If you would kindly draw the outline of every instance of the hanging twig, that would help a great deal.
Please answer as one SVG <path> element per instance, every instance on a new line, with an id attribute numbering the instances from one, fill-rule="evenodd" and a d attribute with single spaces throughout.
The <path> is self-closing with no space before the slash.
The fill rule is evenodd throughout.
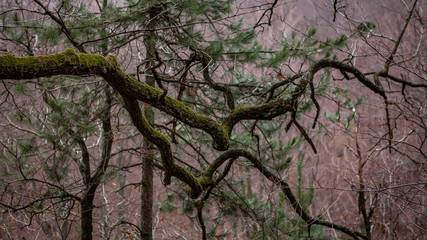
<path id="1" fill-rule="evenodd" d="M 224 171 L 223 172 L 219 178 L 218 176 L 218 178 L 214 184 L 210 186 L 200 201 L 198 208 L 198 220 L 202 230 L 202 238 L 203 240 L 207 240 L 206 228 L 204 222 L 203 218 L 202 211 L 204 204 L 209 197 L 213 189 L 223 180 L 230 170 L 233 163 L 236 158 L 237 160 L 237 157 L 235 157 L 230 160 L 225 167 Z"/>

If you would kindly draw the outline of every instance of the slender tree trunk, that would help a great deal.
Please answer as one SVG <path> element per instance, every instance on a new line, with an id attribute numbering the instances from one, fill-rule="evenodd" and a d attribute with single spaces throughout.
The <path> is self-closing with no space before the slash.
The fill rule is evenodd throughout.
<path id="1" fill-rule="evenodd" d="M 145 138 L 143 146 L 145 153 L 143 158 L 142 169 L 141 196 L 141 240 L 153 240 L 153 233 L 152 229 L 153 225 L 152 217 L 153 209 L 153 173 L 154 151 L 154 145 Z M 155 28 L 158 21 L 159 7 L 153 6 L 149 12 L 149 17 L 147 27 L 150 30 L 147 37 L 144 37 L 144 42 L 146 49 L 146 57 L 148 61 L 146 65 L 146 75 L 145 80 L 147 84 L 154 87 L 155 83 L 155 80 L 152 76 L 152 68 L 155 64 Z M 149 107 L 144 107 L 145 117 L 150 124 L 154 124 L 154 110 Z"/>
<path id="2" fill-rule="evenodd" d="M 146 139 L 144 139 L 143 147 L 144 149 L 144 155 L 142 161 L 142 170 L 141 193 L 141 240 L 153 240 L 152 231 L 152 226 L 153 198 L 153 173 L 154 151 L 154 147 L 152 143 Z M 145 108 L 145 117 L 151 125 L 154 121 L 154 113 L 153 109 L 149 109 Z M 154 85 L 153 83 L 149 85 Z"/>
<path id="3" fill-rule="evenodd" d="M 81 230 L 82 228 L 81 239 L 84 240 L 92 240 L 92 236 L 93 228 L 92 223 L 93 219 L 92 214 L 93 210 L 93 206 L 94 194 L 89 193 L 87 194 L 86 194 L 82 200 L 81 205 Z"/>
<path id="4" fill-rule="evenodd" d="M 126 193 L 125 189 L 126 181 L 126 175 L 124 172 L 120 172 L 118 175 L 119 192 L 118 192 L 120 196 L 124 199 L 126 199 Z M 124 220 L 125 213 L 125 209 L 123 204 L 119 204 L 121 205 L 118 205 L 118 219 L 119 221 Z M 126 165 L 129 161 L 125 159 L 123 155 L 120 155 L 118 158 L 118 164 L 119 168 L 120 168 Z M 121 231 L 121 230 L 125 228 L 122 225 L 119 230 Z"/>
<path id="5" fill-rule="evenodd" d="M 106 171 L 110 158 L 113 140 L 113 136 L 111 124 L 111 118 L 110 113 L 112 104 L 111 93 L 109 88 L 105 88 L 105 107 L 104 115 L 100 118 L 102 121 L 102 140 L 100 148 L 101 154 L 100 163 L 92 177 L 91 174 L 90 168 L 89 154 L 86 147 L 83 148 L 85 153 L 86 164 L 84 165 L 82 175 L 85 174 L 84 180 L 86 187 L 86 191 L 82 199 L 81 204 L 81 218 L 82 240 L 92 240 L 93 228 L 92 224 L 93 220 L 94 197 L 95 197 L 96 190 L 99 186 L 101 182 L 102 177 Z M 81 146 L 85 145 L 84 141 L 80 139 Z"/>
<path id="6" fill-rule="evenodd" d="M 153 238 L 152 233 L 152 222 L 153 200 L 153 157 L 154 157 L 152 144 L 148 141 L 144 140 L 145 155 L 143 159 L 142 170 L 142 182 L 141 186 L 142 190 L 141 195 L 141 227 L 141 240 L 150 240 Z"/>

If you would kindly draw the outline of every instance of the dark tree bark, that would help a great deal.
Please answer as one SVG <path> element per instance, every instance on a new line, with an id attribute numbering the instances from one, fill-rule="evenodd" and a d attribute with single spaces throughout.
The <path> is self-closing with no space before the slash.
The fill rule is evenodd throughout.
<path id="1" fill-rule="evenodd" d="M 154 145 L 146 138 L 144 138 L 143 149 L 144 147 L 144 156 L 142 160 L 141 201 L 141 240 L 149 240 L 153 239 L 153 230 L 152 232 L 153 224 L 152 218 L 153 208 L 153 174 L 154 152 Z M 155 85 L 155 80 L 153 76 L 156 55 L 155 54 L 156 48 L 154 38 L 155 40 L 155 30 L 158 20 L 159 14 L 161 14 L 161 7 L 154 5 L 149 11 L 149 17 L 147 27 L 149 31 L 148 36 L 144 37 L 144 44 L 146 48 L 146 57 L 148 61 L 145 66 L 145 80 L 147 85 L 154 87 Z M 150 125 L 153 125 L 154 121 L 154 110 L 150 107 L 144 105 L 144 115 Z"/>
<path id="2" fill-rule="evenodd" d="M 92 217 L 93 211 L 93 207 L 94 193 L 87 193 L 82 200 L 81 205 L 81 231 L 82 229 L 81 238 L 83 240 L 92 240 L 93 238 L 92 236 L 93 228 L 92 224 L 93 220 L 93 215 Z"/>
<path id="3" fill-rule="evenodd" d="M 94 201 L 96 190 L 101 182 L 101 179 L 107 169 L 110 158 L 113 140 L 113 136 L 111 124 L 111 117 L 110 113 L 112 104 L 111 93 L 108 87 L 105 90 L 105 95 L 106 99 L 105 104 L 105 110 L 101 117 L 102 123 L 102 135 L 101 156 L 100 163 L 96 170 L 94 175 L 91 176 L 90 166 L 88 153 L 86 147 L 84 147 L 86 156 L 83 157 L 86 159 L 84 167 L 84 181 L 86 188 L 86 190 L 81 202 L 81 226 L 82 232 L 81 236 L 82 240 L 93 240 L 93 215 Z M 80 145 L 84 144 L 83 140 L 80 138 Z"/>
<path id="4" fill-rule="evenodd" d="M 142 167 L 141 198 L 141 239 L 148 240 L 153 238 L 152 233 L 152 227 L 153 197 L 153 162 L 154 158 L 153 149 L 153 144 L 148 141 L 149 140 L 144 139 L 144 144 L 145 154 L 143 160 Z"/>

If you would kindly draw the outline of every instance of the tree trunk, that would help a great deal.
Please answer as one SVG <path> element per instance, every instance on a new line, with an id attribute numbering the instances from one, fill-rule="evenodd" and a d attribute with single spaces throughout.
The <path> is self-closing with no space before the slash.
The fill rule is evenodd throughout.
<path id="1" fill-rule="evenodd" d="M 120 172 L 118 175 L 119 192 L 118 192 L 120 196 L 124 199 L 126 199 L 126 195 L 127 195 L 125 190 L 126 182 L 126 176 L 125 172 Z M 120 204 L 117 206 L 118 210 L 118 220 L 121 221 L 125 219 L 126 218 L 125 215 L 126 214 L 124 204 Z M 129 160 L 125 160 L 125 157 L 122 155 L 121 154 L 118 158 L 118 164 L 119 168 L 126 166 L 129 162 Z M 119 230 L 121 231 L 123 229 L 124 231 L 124 226 L 122 225 Z"/>
<path id="2" fill-rule="evenodd" d="M 152 228 L 153 194 L 153 170 L 154 152 L 152 144 L 148 140 L 144 140 L 145 155 L 143 159 L 142 168 L 142 180 L 141 189 L 142 187 L 141 196 L 141 240 L 150 240 L 153 238 L 152 233 Z"/>
<path id="3" fill-rule="evenodd" d="M 152 221 L 153 203 L 153 173 L 154 151 L 154 146 L 148 139 L 144 138 L 144 142 L 143 147 L 145 151 L 143 159 L 142 168 L 141 197 L 141 240 L 153 240 L 153 233 L 152 229 L 153 225 Z M 146 76 L 145 80 L 147 85 L 154 87 L 155 85 L 155 80 L 152 73 L 152 68 L 155 64 L 155 37 L 155 28 L 157 24 L 159 16 L 158 16 L 161 11 L 161 7 L 154 5 L 149 11 L 149 17 L 147 27 L 150 30 L 147 37 L 144 37 L 144 43 L 146 47 L 146 57 L 148 61 L 146 65 Z M 154 110 L 149 107 L 144 107 L 144 114 L 148 122 L 152 125 L 154 122 Z"/>
<path id="4" fill-rule="evenodd" d="M 81 239 L 84 240 L 92 240 L 92 236 L 93 228 L 92 223 L 93 219 L 92 218 L 93 206 L 94 194 L 89 193 L 84 196 L 84 197 L 81 203 L 81 230 L 82 228 Z"/>

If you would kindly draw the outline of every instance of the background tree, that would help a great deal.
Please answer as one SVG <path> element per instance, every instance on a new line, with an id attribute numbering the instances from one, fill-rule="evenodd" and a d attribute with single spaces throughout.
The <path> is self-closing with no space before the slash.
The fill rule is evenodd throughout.
<path id="1" fill-rule="evenodd" d="M 322 2 L 300 1 L 296 3 L 274 1 L 259 4 L 228 1 L 95 1 L 92 5 L 77 1 L 41 2 L 22 2 L 8 4 L 3 11 L 2 37 L 7 51 L 15 54 L 0 56 L 0 76 L 3 80 L 2 106 L 4 135 L 2 142 L 5 175 L 2 179 L 2 214 L 23 223 L 22 228 L 12 231 L 9 224 L 3 224 L 4 235 L 12 237 L 38 227 L 47 237 L 53 234 L 45 223 L 48 216 L 62 223 L 81 217 L 82 238 L 91 239 L 92 232 L 107 239 L 120 236 L 150 238 L 151 196 L 149 171 L 152 160 L 172 194 L 161 192 L 158 208 L 164 211 L 155 224 L 165 224 L 163 233 L 157 233 L 161 239 L 176 235 L 209 238 L 231 235 L 240 238 L 325 238 L 347 236 L 357 239 L 420 237 L 424 235 L 425 167 L 425 74 L 425 51 L 422 40 L 425 27 L 421 2 L 390 1 L 388 10 L 399 25 L 386 25 L 387 14 L 375 18 L 385 6 L 379 5 L 367 13 L 368 0 L 352 5 L 344 1 Z M 121 206 L 129 199 L 128 210 L 132 211 L 132 191 L 124 192 L 137 184 L 133 170 L 142 163 L 144 167 L 141 211 L 142 221 L 122 207 L 115 212 L 113 202 Z M 202 231 L 192 234 L 191 227 L 179 226 L 186 231 L 178 233 L 173 221 L 191 223 L 197 219 Z M 316 22 L 304 22 L 297 17 L 299 9 L 318 11 Z M 63 207 L 79 201 L 81 214 L 63 214 L 78 211 L 79 206 Z M 180 213 L 188 215 L 189 221 L 178 216 L 177 204 L 181 204 Z M 157 147 L 152 150 L 147 142 L 141 144 L 140 135 Z M 99 167 L 93 169 L 86 164 L 96 159 Z M 128 185 L 121 178 L 126 172 L 129 177 Z M 43 192 L 43 197 L 23 192 Z M 26 181 L 34 184 L 22 191 Z M 103 221 L 88 221 L 90 215 Z M 28 216 L 41 216 L 34 222 Z M 139 103 L 144 102 L 145 117 Z M 62 233 L 73 229 L 61 227 Z M 111 94 L 105 83 L 115 90 Z M 30 93 L 27 98 L 17 94 Z M 404 8 L 406 14 L 396 14 Z M 78 51 L 64 50 L 68 46 Z M 158 109 L 154 119 L 152 109 Z M 81 178 L 75 178 L 79 168 Z M 86 224 L 98 226 L 92 230 Z M 122 158 L 131 160 L 124 165 Z M 169 216 L 167 223 L 159 223 Z M 319 32 L 312 26 L 321 26 Z M 33 166 L 49 166 L 42 169 Z"/>

